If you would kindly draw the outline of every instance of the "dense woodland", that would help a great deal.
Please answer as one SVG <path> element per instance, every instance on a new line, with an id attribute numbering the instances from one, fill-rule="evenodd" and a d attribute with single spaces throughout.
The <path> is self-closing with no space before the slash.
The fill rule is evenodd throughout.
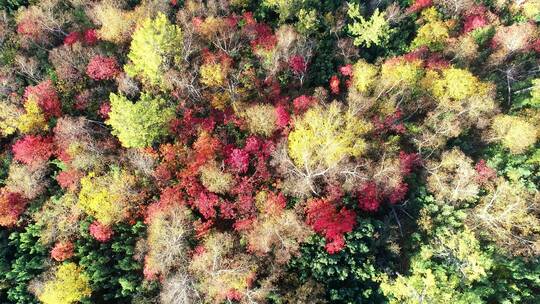
<path id="1" fill-rule="evenodd" d="M 109 303 L 164 304 L 217 303 L 424 303 L 429 304 L 540 303 L 540 0 L 400 0 L 396 1 L 234 0 L 183 1 L 165 0 L 0 0 L 0 303 L 33 304 Z"/>

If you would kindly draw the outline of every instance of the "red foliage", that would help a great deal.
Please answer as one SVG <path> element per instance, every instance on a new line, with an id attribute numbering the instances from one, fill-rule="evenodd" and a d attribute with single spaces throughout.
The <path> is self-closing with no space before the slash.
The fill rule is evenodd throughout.
<path id="1" fill-rule="evenodd" d="M 20 21 L 17 25 L 17 33 L 28 38 L 34 39 L 38 39 L 43 34 L 40 30 L 39 23 L 38 25 L 37 21 L 27 17 L 23 18 L 25 19 L 20 20 Z"/>
<path id="2" fill-rule="evenodd" d="M 70 258 L 74 255 L 74 246 L 72 242 L 68 241 L 66 242 L 58 242 L 56 243 L 51 251 L 51 257 L 55 260 L 59 262 L 61 262 Z"/>
<path id="3" fill-rule="evenodd" d="M 476 180 L 481 183 L 485 183 L 497 177 L 497 172 L 492 168 L 488 166 L 485 160 L 481 159 L 475 166 L 476 171 L 477 173 Z"/>
<path id="4" fill-rule="evenodd" d="M 28 135 L 13 144 L 12 149 L 14 155 L 14 159 L 18 161 L 27 165 L 37 165 L 45 163 L 54 153 L 54 145 L 51 137 L 44 138 L 38 135 Z"/>
<path id="5" fill-rule="evenodd" d="M 293 100 L 293 107 L 296 114 L 301 113 L 305 111 L 315 104 L 317 103 L 316 99 L 310 96 L 305 95 L 301 95 Z"/>
<path id="6" fill-rule="evenodd" d="M 82 35 L 79 33 L 81 32 L 70 32 L 64 39 L 64 45 L 71 45 L 77 42 L 82 40 Z"/>
<path id="7" fill-rule="evenodd" d="M 219 197 L 215 194 L 204 191 L 199 193 L 198 197 L 193 201 L 193 205 L 194 204 L 205 219 L 211 219 L 216 217 L 216 212 L 215 208 L 219 203 Z"/>
<path id="8" fill-rule="evenodd" d="M 293 55 L 289 60 L 289 66 L 293 72 L 294 73 L 298 75 L 305 73 L 307 69 L 307 64 L 305 61 L 304 57 L 299 55 Z"/>
<path id="9" fill-rule="evenodd" d="M 109 117 L 109 113 L 111 110 L 111 106 L 109 102 L 104 102 L 106 103 L 102 103 L 99 108 L 99 115 L 104 119 L 108 119 Z"/>
<path id="10" fill-rule="evenodd" d="M 233 149 L 230 154 L 226 161 L 231 167 L 232 171 L 239 173 L 243 173 L 247 172 L 249 165 L 249 154 L 245 151 L 242 149 Z"/>
<path id="11" fill-rule="evenodd" d="M 380 206 L 381 202 L 380 194 L 378 192 L 377 185 L 373 182 L 368 182 L 363 186 L 361 190 L 358 194 L 358 200 L 359 208 L 364 211 L 370 212 L 374 212 L 378 210 Z"/>
<path id="12" fill-rule="evenodd" d="M 488 21 L 485 15 L 485 9 L 480 9 L 482 10 L 475 10 L 479 12 L 477 12 L 470 14 L 466 15 L 464 20 L 463 31 L 464 33 L 468 33 L 478 28 L 485 27 L 488 23 Z"/>
<path id="13" fill-rule="evenodd" d="M 400 151 L 399 156 L 400 165 L 401 173 L 406 176 L 410 174 L 414 168 L 420 165 L 421 165 L 421 158 L 419 154 L 417 153 L 407 153 L 403 151 Z"/>
<path id="14" fill-rule="evenodd" d="M 344 234 L 352 231 L 356 223 L 356 215 L 353 210 L 349 210 L 344 207 L 338 211 L 334 203 L 328 200 L 318 199 L 314 199 L 309 202 L 307 208 L 307 223 L 313 228 L 315 232 L 323 234 L 327 242 L 326 247 L 327 252 L 331 254 L 338 252 L 344 247 L 345 243 Z"/>
<path id="15" fill-rule="evenodd" d="M 333 75 L 330 79 L 329 85 L 330 85 L 331 92 L 335 94 L 339 94 L 340 90 L 339 85 L 340 87 L 340 82 L 339 78 L 335 75 Z"/>
<path id="16" fill-rule="evenodd" d="M 8 190 L 4 188 L 0 188 L 0 226 L 10 227 L 14 226 L 17 222 L 20 215 L 24 212 L 27 202 L 25 198 L 21 194 L 7 191 Z"/>
<path id="17" fill-rule="evenodd" d="M 89 29 L 83 32 L 84 39 L 84 42 L 88 45 L 93 45 L 97 43 L 98 39 L 97 31 L 94 29 Z"/>
<path id="18" fill-rule="evenodd" d="M 277 127 L 281 129 L 286 127 L 289 124 L 290 120 L 290 115 L 285 106 L 283 105 L 279 105 L 275 108 L 276 114 L 276 118 L 277 116 L 276 123 Z"/>
<path id="19" fill-rule="evenodd" d="M 391 204 L 395 204 L 398 202 L 403 201 L 408 191 L 408 184 L 404 182 L 401 182 L 397 187 L 393 189 L 389 196 L 389 201 Z"/>
<path id="20" fill-rule="evenodd" d="M 40 107 L 43 111 L 46 116 L 48 117 L 52 116 L 57 117 L 61 117 L 61 104 L 59 98 L 51 80 L 42 81 L 42 82 L 35 86 L 29 86 L 25 89 L 24 98 L 27 100 L 32 97 L 36 99 Z"/>
<path id="21" fill-rule="evenodd" d="M 412 13 L 417 12 L 432 5 L 432 0 L 417 0 L 405 11 L 408 13 Z"/>
<path id="22" fill-rule="evenodd" d="M 113 236 L 113 232 L 112 228 L 106 225 L 104 225 L 97 221 L 95 221 L 89 226 L 89 231 L 93 238 L 100 242 L 105 242 L 109 241 L 112 237 Z"/>
<path id="23" fill-rule="evenodd" d="M 540 39 L 538 39 L 530 45 L 530 48 L 535 51 L 535 52 L 540 53 Z"/>
<path id="24" fill-rule="evenodd" d="M 120 73 L 120 69 L 117 62 L 115 58 L 97 55 L 90 59 L 90 61 L 87 67 L 86 73 L 91 79 L 96 80 L 109 80 L 114 78 Z"/>
<path id="25" fill-rule="evenodd" d="M 238 290 L 234 289 L 227 290 L 226 297 L 229 302 L 234 301 L 239 301 L 241 300 L 243 296 L 242 295 Z"/>
<path id="26" fill-rule="evenodd" d="M 378 133 L 383 133 L 391 131 L 396 133 L 401 134 L 405 132 L 405 128 L 401 121 L 402 112 L 398 108 L 393 114 L 389 115 L 382 120 L 378 117 L 373 117 L 373 123 Z"/>
<path id="27" fill-rule="evenodd" d="M 349 76 L 349 77 L 353 76 L 353 74 L 352 65 L 350 64 L 347 65 L 339 67 L 339 69 L 340 73 L 344 76 Z"/>
<path id="28" fill-rule="evenodd" d="M 67 189 L 74 190 L 78 187 L 80 179 L 84 176 L 83 173 L 75 169 L 69 169 L 71 170 L 63 171 L 59 172 L 57 176 L 56 175 L 56 179 L 58 183 L 63 189 Z"/>
<path id="29" fill-rule="evenodd" d="M 214 220 L 203 221 L 202 219 L 198 219 L 193 223 L 194 227 L 195 233 L 196 238 L 200 239 L 202 238 L 210 232 L 210 230 L 214 224 Z"/>

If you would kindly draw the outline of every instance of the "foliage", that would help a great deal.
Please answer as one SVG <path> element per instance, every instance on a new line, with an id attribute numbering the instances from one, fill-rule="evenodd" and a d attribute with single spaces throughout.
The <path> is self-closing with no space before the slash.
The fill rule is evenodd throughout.
<path id="1" fill-rule="evenodd" d="M 164 14 L 158 14 L 155 19 L 146 19 L 134 33 L 128 57 L 132 61 L 125 67 L 125 71 L 132 77 L 138 76 L 152 85 L 161 85 L 163 80 L 163 74 L 172 62 L 181 60 L 182 33 L 179 27 L 170 23 Z"/>
<path id="2" fill-rule="evenodd" d="M 46 282 L 43 288 L 43 292 L 39 296 L 40 301 L 46 304 L 61 303 L 69 304 L 78 302 L 84 298 L 90 296 L 91 292 L 88 276 L 74 263 L 67 263 L 59 266 L 55 273 L 55 279 Z"/>
<path id="3" fill-rule="evenodd" d="M 111 93 L 110 97 L 111 107 L 111 111 L 108 113 L 109 119 L 105 122 L 113 128 L 112 134 L 118 137 L 123 146 L 128 147 L 146 147 L 150 145 L 160 138 L 168 134 L 167 125 L 174 115 L 174 110 L 166 105 L 166 101 L 161 98 L 153 98 L 148 94 L 143 94 L 137 103 L 133 103 L 123 96 Z"/>
<path id="4" fill-rule="evenodd" d="M 370 124 L 359 119 L 349 112 L 344 112 L 335 101 L 325 108 L 319 105 L 310 109 L 302 116 L 296 119 L 294 126 L 294 130 L 289 134 L 288 141 L 288 151 L 291 158 L 298 167 L 305 168 L 308 174 L 318 168 L 331 168 L 347 157 L 358 157 L 365 151 L 367 143 L 361 136 L 367 133 L 371 128 Z"/>
<path id="5" fill-rule="evenodd" d="M 81 188 L 78 198 L 78 206 L 88 214 L 95 217 L 101 223 L 107 225 L 119 222 L 128 216 L 129 209 L 133 207 L 136 203 L 137 195 L 132 190 L 136 183 L 135 177 L 127 172 L 117 169 L 113 169 L 105 175 L 97 176 L 93 171 L 81 179 Z"/>
<path id="6" fill-rule="evenodd" d="M 387 43 L 393 31 L 391 29 L 384 12 L 381 13 L 377 7 L 368 21 L 361 14 L 359 5 L 354 3 L 349 3 L 348 14 L 349 18 L 354 20 L 352 24 L 348 24 L 348 31 L 354 38 L 354 45 L 358 46 L 361 45 L 369 48 L 373 45 L 383 45 Z"/>

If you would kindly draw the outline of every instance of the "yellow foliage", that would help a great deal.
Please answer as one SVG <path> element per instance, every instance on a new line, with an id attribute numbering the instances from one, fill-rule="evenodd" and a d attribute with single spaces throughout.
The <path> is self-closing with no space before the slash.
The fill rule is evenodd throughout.
<path id="1" fill-rule="evenodd" d="M 25 102 L 24 106 L 26 113 L 20 116 L 17 122 L 17 126 L 20 132 L 25 134 L 48 130 L 47 122 L 44 114 L 37 102 L 34 98 L 30 98 Z"/>
<path id="2" fill-rule="evenodd" d="M 416 84 L 421 78 L 423 74 L 422 64 L 420 60 L 409 61 L 399 58 L 395 58 L 386 61 L 382 66 L 381 71 L 381 80 L 383 84 L 389 87 L 408 87 L 415 86 Z"/>
<path id="3" fill-rule="evenodd" d="M 254 104 L 256 105 L 249 106 L 242 115 L 246 122 L 249 130 L 251 133 L 256 134 L 267 137 L 272 135 L 276 129 L 277 115 L 273 106 L 268 104 Z"/>
<path id="4" fill-rule="evenodd" d="M 183 268 L 187 267 L 189 247 L 189 240 L 193 237 L 194 233 L 192 225 L 193 218 L 190 210 L 184 206 L 179 204 L 175 204 L 164 208 L 152 214 L 151 220 L 148 226 L 148 236 L 147 240 L 149 249 L 145 259 L 145 267 L 154 274 L 161 274 L 166 276 L 173 268 L 178 267 Z"/>
<path id="5" fill-rule="evenodd" d="M 250 280 L 253 278 L 258 266 L 256 262 L 248 255 L 235 250 L 236 241 L 232 235 L 218 232 L 210 234 L 204 241 L 204 247 L 205 251 L 194 256 L 191 261 L 189 268 L 195 275 L 199 282 L 198 289 L 210 300 L 207 302 L 219 303 L 223 302 L 226 298 L 228 290 L 236 290 L 242 294 L 248 291 Z"/>
<path id="6" fill-rule="evenodd" d="M 17 125 L 21 112 L 18 107 L 13 104 L 6 101 L 0 101 L 0 137 L 8 136 L 16 132 L 17 128 Z"/>
<path id="7" fill-rule="evenodd" d="M 442 73 L 442 77 L 433 82 L 432 91 L 435 96 L 440 100 L 444 100 L 448 99 L 455 100 L 462 100 L 470 97 L 478 92 L 478 88 L 481 84 L 480 82 L 473 74 L 466 70 L 455 68 L 447 68 Z"/>
<path id="8" fill-rule="evenodd" d="M 367 143 L 361 136 L 366 134 L 372 128 L 371 124 L 355 116 L 351 113 L 342 111 L 338 103 L 334 101 L 329 106 L 325 107 L 318 105 L 308 110 L 302 117 L 296 118 L 294 125 L 294 130 L 288 135 L 288 154 L 297 166 L 308 171 L 315 168 L 320 167 L 330 168 L 336 165 L 342 160 L 348 157 L 359 157 L 366 149 Z"/>
<path id="9" fill-rule="evenodd" d="M 369 90 L 376 79 L 376 74 L 377 76 L 378 71 L 377 67 L 366 62 L 365 60 L 361 59 L 353 66 L 353 77 L 352 82 L 354 86 L 358 91 L 363 93 Z"/>
<path id="10" fill-rule="evenodd" d="M 522 153 L 528 148 L 535 144 L 539 136 L 538 126 L 530 123 L 524 119 L 517 116 L 503 115 L 499 115 L 494 118 L 491 127 L 495 136 L 495 139 L 499 141 L 513 153 Z"/>
<path id="11" fill-rule="evenodd" d="M 442 154 L 440 162 L 429 162 L 428 166 L 430 174 L 427 180 L 428 189 L 432 192 L 438 201 L 447 203 L 470 202 L 476 200 L 479 190 L 479 185 L 475 180 L 476 172 L 472 165 L 472 160 L 465 155 L 461 150 L 455 148 Z"/>
<path id="12" fill-rule="evenodd" d="M 132 189 L 136 182 L 135 177 L 124 171 L 117 169 L 113 169 L 108 174 L 101 176 L 96 176 L 95 172 L 90 172 L 87 176 L 81 179 L 81 189 L 79 195 L 79 206 L 87 213 L 93 216 L 101 223 L 105 225 L 111 225 L 124 219 L 130 205 L 134 203 L 136 194 L 134 194 Z"/>
<path id="13" fill-rule="evenodd" d="M 74 263 L 67 263 L 59 266 L 56 271 L 54 279 L 45 283 L 44 290 L 39 296 L 39 300 L 45 304 L 69 304 L 78 302 L 84 298 L 91 295 L 91 291 L 88 276 L 83 271 L 83 270 Z"/>
<path id="14" fill-rule="evenodd" d="M 223 86 L 226 79 L 226 75 L 224 70 L 221 64 L 217 63 L 212 63 L 208 64 L 205 64 L 200 67 L 200 73 L 201 77 L 200 79 L 201 83 L 207 86 L 212 87 L 218 87 Z"/>
<path id="15" fill-rule="evenodd" d="M 411 47 L 415 49 L 422 46 L 426 46 L 435 51 L 440 50 L 444 47 L 445 40 L 449 38 L 449 31 L 448 27 L 444 22 L 439 19 L 438 13 L 434 7 L 430 7 L 422 12 L 422 16 L 426 23 L 419 28 L 416 38 L 412 41 Z"/>
<path id="16" fill-rule="evenodd" d="M 514 181 L 510 182 L 502 178 L 498 178 L 495 182 L 494 188 L 490 189 L 487 195 L 482 197 L 479 204 L 469 212 L 468 225 L 480 233 L 485 233 L 486 236 L 498 244 L 501 248 L 505 248 L 510 254 L 515 255 L 533 256 L 540 253 L 540 220 L 535 212 L 540 208 L 540 193 L 527 189 L 520 181 Z"/>
<path id="17" fill-rule="evenodd" d="M 215 163 L 211 163 L 201 168 L 200 172 L 200 176 L 201 182 L 209 191 L 222 194 L 227 193 L 234 183 L 234 177 L 229 173 L 223 171 L 219 169 Z"/>

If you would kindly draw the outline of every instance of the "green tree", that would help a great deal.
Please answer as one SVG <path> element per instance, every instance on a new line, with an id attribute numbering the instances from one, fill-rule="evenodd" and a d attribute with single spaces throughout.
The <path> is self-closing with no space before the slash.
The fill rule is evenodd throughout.
<path id="1" fill-rule="evenodd" d="M 138 29 L 134 32 L 128 58 L 132 61 L 125 66 L 125 70 L 129 76 L 133 77 L 138 76 L 145 81 L 152 85 L 162 85 L 163 73 L 171 67 L 176 62 L 180 60 L 181 52 L 183 43 L 181 30 L 178 26 L 171 24 L 165 15 L 160 13 L 155 19 L 146 19 Z"/>
<path id="2" fill-rule="evenodd" d="M 105 122 L 113 128 L 112 134 L 118 137 L 123 146 L 128 148 L 137 147 L 146 147 L 152 145 L 155 141 L 168 134 L 168 123 L 174 116 L 174 108 L 168 106 L 165 100 L 161 98 L 152 98 L 148 93 L 143 93 L 138 102 L 133 103 L 123 96 L 111 93 L 110 97 L 111 105 L 111 110 L 109 114 L 109 119 Z"/>
<path id="3" fill-rule="evenodd" d="M 373 45 L 381 46 L 387 43 L 393 30 L 391 29 L 384 12 L 381 13 L 377 7 L 370 19 L 366 20 L 361 14 L 359 4 L 354 4 L 349 4 L 348 15 L 354 21 L 350 24 L 348 24 L 348 31 L 354 38 L 354 45 L 359 46 L 361 45 L 369 48 Z"/>

